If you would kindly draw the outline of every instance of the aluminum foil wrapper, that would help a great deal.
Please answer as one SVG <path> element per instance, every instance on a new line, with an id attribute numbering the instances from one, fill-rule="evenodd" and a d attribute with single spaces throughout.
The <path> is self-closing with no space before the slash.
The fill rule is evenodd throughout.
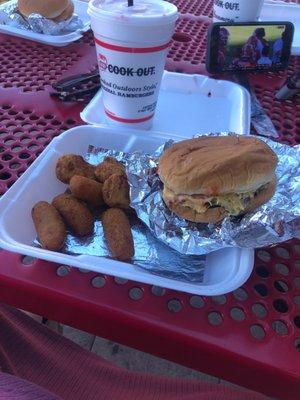
<path id="1" fill-rule="evenodd" d="M 84 25 L 81 19 L 74 13 L 71 18 L 65 21 L 55 22 L 42 16 L 38 14 L 32 14 L 26 19 L 19 13 L 15 3 L 10 5 L 9 5 L 1 10 L 0 15 L 0 23 L 3 24 L 22 29 L 30 30 L 34 32 L 39 33 L 50 35 L 60 35 L 76 31 L 82 29 Z"/>
<path id="2" fill-rule="evenodd" d="M 270 201 L 255 211 L 242 217 L 226 217 L 221 224 L 200 224 L 189 222 L 178 217 L 165 206 L 161 196 L 162 184 L 156 172 L 159 155 L 163 152 L 164 149 L 173 143 L 169 142 L 153 156 L 141 155 L 139 159 L 132 159 L 128 166 L 128 174 L 131 187 L 131 204 L 138 216 L 146 225 L 155 237 L 178 252 L 185 255 L 203 255 L 222 248 L 233 246 L 251 248 L 265 247 L 288 240 L 294 237 L 300 237 L 300 146 L 292 147 L 278 143 L 266 138 L 261 138 L 275 151 L 279 159 L 279 164 L 276 172 L 278 180 L 276 193 Z M 212 135 L 225 136 L 229 133 L 209 134 Z"/>
<path id="3" fill-rule="evenodd" d="M 279 135 L 272 121 L 267 114 L 259 102 L 253 90 L 251 88 L 250 92 L 251 104 L 251 123 L 255 130 L 258 135 L 266 137 L 275 138 L 279 138 Z"/>

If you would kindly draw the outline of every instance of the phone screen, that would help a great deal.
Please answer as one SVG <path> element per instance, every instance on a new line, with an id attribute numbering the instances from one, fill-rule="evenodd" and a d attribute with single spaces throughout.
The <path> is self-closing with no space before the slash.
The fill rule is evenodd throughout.
<path id="1" fill-rule="evenodd" d="M 219 23 L 213 25 L 210 31 L 207 66 L 209 71 L 213 72 L 234 71 L 255 71 L 278 70 L 286 68 L 288 63 L 293 35 L 293 25 L 289 23 L 226 24 Z"/>

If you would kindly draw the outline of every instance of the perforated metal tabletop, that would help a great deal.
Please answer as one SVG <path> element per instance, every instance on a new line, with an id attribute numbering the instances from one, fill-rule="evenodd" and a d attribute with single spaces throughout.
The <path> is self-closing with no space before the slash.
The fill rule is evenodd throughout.
<path id="1" fill-rule="evenodd" d="M 0 301 L 34 312 L 90 332 L 157 355 L 270 395 L 287 399 L 298 399 L 300 390 L 300 241 L 295 240 L 267 249 L 262 249 L 256 252 L 254 272 L 248 282 L 241 288 L 225 296 L 206 298 L 159 288 L 57 265 L 0 250 Z M 63 48 L 55 48 L 0 34 L 0 194 L 4 193 L 26 169 L 54 137 L 66 129 L 82 123 L 79 116 L 83 104 L 62 103 L 49 97 L 50 84 L 62 77 L 95 69 L 96 61 L 92 35 L 88 33 L 78 42 Z M 212 1 L 198 0 L 175 0 L 183 15 L 177 24 L 176 33 L 168 56 L 167 69 L 187 73 L 204 73 L 206 31 L 210 22 Z M 281 102 L 274 99 L 275 90 L 281 86 L 287 75 L 300 68 L 300 58 L 293 57 L 288 72 L 249 77 L 259 99 L 278 131 L 282 142 L 292 145 L 300 143 L 300 94 L 292 100 Z"/>

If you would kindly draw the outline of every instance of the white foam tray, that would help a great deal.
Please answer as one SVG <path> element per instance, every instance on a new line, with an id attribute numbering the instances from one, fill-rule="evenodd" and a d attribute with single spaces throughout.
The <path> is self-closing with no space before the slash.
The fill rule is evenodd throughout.
<path id="1" fill-rule="evenodd" d="M 246 89 L 239 85 L 228 81 L 212 79 L 202 75 L 195 75 L 174 73 L 165 71 L 163 77 L 156 111 L 151 131 L 160 132 L 170 132 L 183 136 L 188 135 L 190 137 L 196 134 L 210 132 L 231 131 L 241 134 L 249 134 L 251 114 L 250 111 L 250 96 Z M 107 124 L 102 101 L 102 91 L 100 90 L 81 113 L 82 120 L 91 125 L 100 126 Z"/>
<path id="2" fill-rule="evenodd" d="M 292 55 L 300 55 L 300 4 L 292 3 L 288 3 L 281 1 L 265 0 L 261 13 L 260 18 L 261 21 L 289 21 L 293 23 L 295 28 L 293 44 L 292 45 Z"/>
<path id="3" fill-rule="evenodd" d="M 166 134 L 151 132 L 122 130 L 105 126 L 101 127 L 92 127 L 86 125 L 72 128 L 53 140 L 37 159 L 7 192 L 0 200 L 0 247 L 15 252 L 62 264 L 73 266 L 123 278 L 199 295 L 220 295 L 234 290 L 242 285 L 248 278 L 253 268 L 254 260 L 254 252 L 250 249 L 228 248 L 209 254 L 207 258 L 203 283 L 186 283 L 154 275 L 145 270 L 126 263 L 100 257 L 84 255 L 68 255 L 37 248 L 32 246 L 36 233 L 31 217 L 31 210 L 34 204 L 41 200 L 51 201 L 53 197 L 66 190 L 66 185 L 58 181 L 55 175 L 55 166 L 59 157 L 67 153 L 85 154 L 89 144 L 128 152 L 139 150 L 150 152 L 170 138 L 179 140 L 189 136 L 185 131 L 182 135 Z"/>
<path id="4" fill-rule="evenodd" d="M 83 1 L 77 0 L 73 0 L 74 5 L 75 7 L 74 11 L 82 20 L 84 25 L 82 29 L 73 32 L 60 35 L 49 35 L 43 34 L 6 25 L 1 24 L 1 17 L 0 20 L 0 33 L 3 33 L 23 38 L 50 45 L 60 47 L 65 46 L 81 38 L 84 32 L 88 31 L 90 28 L 90 19 L 87 12 L 88 3 Z M 0 14 L 7 7 L 17 2 L 14 0 L 9 1 L 0 5 Z M 40 0 L 45 1 L 47 0 Z"/>

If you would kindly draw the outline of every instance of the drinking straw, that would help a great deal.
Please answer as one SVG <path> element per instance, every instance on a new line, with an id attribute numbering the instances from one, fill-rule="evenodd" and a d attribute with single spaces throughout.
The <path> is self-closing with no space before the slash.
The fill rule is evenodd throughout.
<path id="1" fill-rule="evenodd" d="M 134 0 L 128 0 L 128 7 L 130 7 L 134 5 Z"/>

